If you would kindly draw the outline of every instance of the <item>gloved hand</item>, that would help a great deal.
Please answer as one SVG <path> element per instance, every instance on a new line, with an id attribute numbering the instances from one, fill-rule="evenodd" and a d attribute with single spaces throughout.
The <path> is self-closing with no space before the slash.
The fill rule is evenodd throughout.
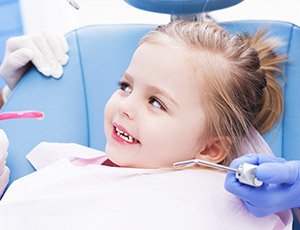
<path id="1" fill-rule="evenodd" d="M 247 162 L 252 164 L 259 165 L 255 172 L 258 179 L 264 182 L 262 186 L 257 188 L 239 183 L 235 177 L 235 173 L 228 173 L 225 182 L 225 189 L 237 196 L 241 199 L 245 207 L 249 212 L 258 217 L 262 217 L 274 213 L 288 209 L 300 207 L 300 161 L 286 161 L 285 159 L 281 158 L 256 154 L 249 154 L 236 159 L 231 163 L 230 167 L 237 168 L 239 164 Z"/>
<path id="2" fill-rule="evenodd" d="M 10 172 L 8 167 L 4 165 L 7 163 L 6 162 L 8 146 L 9 144 L 8 139 L 5 133 L 1 128 L 0 131 L 0 199 L 9 181 L 9 174 Z"/>
<path id="3" fill-rule="evenodd" d="M 51 76 L 55 78 L 60 78 L 63 72 L 62 65 L 65 65 L 67 63 L 68 59 L 67 53 L 69 48 L 64 36 L 58 35 L 52 32 L 46 31 L 41 33 L 29 35 L 25 35 L 16 37 L 8 38 L 6 46 L 6 50 L 3 61 L 0 67 L 0 74 L 5 80 L 10 90 L 14 89 L 15 86 L 24 74 L 30 65 L 30 62 L 32 62 L 40 72 L 46 76 Z"/>

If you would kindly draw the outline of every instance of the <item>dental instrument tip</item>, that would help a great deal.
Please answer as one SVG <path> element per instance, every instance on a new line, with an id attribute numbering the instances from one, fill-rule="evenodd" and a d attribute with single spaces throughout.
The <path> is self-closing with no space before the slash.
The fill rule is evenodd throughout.
<path id="1" fill-rule="evenodd" d="M 74 0 L 68 0 L 68 1 L 72 7 L 76 8 L 75 9 L 79 10 L 80 7 L 78 3 Z"/>

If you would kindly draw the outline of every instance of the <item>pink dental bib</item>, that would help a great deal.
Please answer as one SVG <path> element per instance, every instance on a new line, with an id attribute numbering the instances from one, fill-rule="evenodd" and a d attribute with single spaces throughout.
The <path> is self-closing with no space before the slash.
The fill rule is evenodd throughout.
<path id="1" fill-rule="evenodd" d="M 212 170 L 200 169 L 173 170 L 161 169 L 157 170 L 110 167 L 97 164 L 85 164 L 81 166 L 74 165 L 70 160 L 70 155 L 75 159 L 71 152 L 75 152 L 82 148 L 75 144 L 72 151 L 67 151 L 63 144 L 55 144 L 56 150 L 48 150 L 59 154 L 60 145 L 63 152 L 68 152 L 68 157 L 62 159 L 14 182 L 10 187 L 0 203 L 0 227 L 7 230 L 15 229 L 30 230 L 41 229 L 45 230 L 50 229 L 132 229 L 168 229 L 177 230 L 210 229 L 251 230 L 260 229 L 264 230 L 273 229 L 292 229 L 292 218 L 290 210 L 262 218 L 257 218 L 247 213 L 239 199 L 230 194 L 223 188 L 225 173 Z M 84 147 L 87 155 L 83 162 L 87 159 L 105 158 L 102 152 L 97 153 L 93 150 L 91 155 L 88 154 L 88 148 Z M 54 147 L 53 144 L 44 144 L 43 152 Z"/>

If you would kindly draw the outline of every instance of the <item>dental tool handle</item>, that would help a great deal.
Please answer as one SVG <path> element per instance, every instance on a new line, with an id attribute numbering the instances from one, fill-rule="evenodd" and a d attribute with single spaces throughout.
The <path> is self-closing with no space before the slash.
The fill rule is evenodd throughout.
<path id="1" fill-rule="evenodd" d="M 263 185 L 263 182 L 256 178 L 256 168 L 259 166 L 246 163 L 244 163 L 239 165 L 236 173 L 236 177 L 239 181 L 240 183 L 248 185 L 255 187 L 259 187 Z"/>
<path id="2" fill-rule="evenodd" d="M 24 118 L 32 118 L 43 119 L 44 117 L 44 113 L 40 111 L 31 110 L 29 111 L 24 111 L 8 112 L 4 112 L 0 113 L 0 121 L 3 120 L 13 119 Z"/>
<path id="3" fill-rule="evenodd" d="M 235 172 L 236 174 L 237 170 L 236 169 L 223 165 L 218 164 L 207 161 L 202 160 L 198 159 L 196 159 L 195 162 L 196 164 L 205 166 L 213 168 L 222 170 L 227 171 Z"/>
<path id="4" fill-rule="evenodd" d="M 177 162 L 173 164 L 173 167 L 183 167 L 189 165 L 196 165 L 194 164 L 206 166 L 208 167 L 217 169 L 225 171 L 230 171 L 236 173 L 237 171 L 237 169 L 231 168 L 230 167 L 218 164 L 203 160 L 197 159 L 194 159 L 190 160 Z"/>

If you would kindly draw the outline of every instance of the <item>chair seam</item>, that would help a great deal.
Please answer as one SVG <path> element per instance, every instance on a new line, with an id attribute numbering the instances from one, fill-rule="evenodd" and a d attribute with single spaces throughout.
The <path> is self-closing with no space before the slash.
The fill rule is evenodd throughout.
<path id="1" fill-rule="evenodd" d="M 75 30 L 76 45 L 77 47 L 79 59 L 80 67 L 80 71 L 81 75 L 82 83 L 84 98 L 85 105 L 86 111 L 85 110 L 86 115 L 86 119 L 87 125 L 86 123 L 87 131 L 87 141 L 89 148 L 90 146 L 90 133 L 89 110 L 87 101 L 87 97 L 86 86 L 85 77 L 83 69 L 82 59 L 80 45 L 78 44 L 80 44 L 79 40 L 78 35 L 79 30 Z"/>
<path id="2" fill-rule="evenodd" d="M 285 112 L 284 113 L 282 125 L 282 144 L 281 148 L 282 156 L 284 159 L 286 155 L 285 150 L 285 125 L 286 119 Z M 288 39 L 287 52 L 287 57 L 289 57 L 291 44 L 291 41 L 293 37 L 294 29 L 294 27 L 296 26 L 292 25 L 290 30 L 290 34 Z M 284 99 L 284 103 L 286 100 L 286 86 L 287 88 L 286 84 L 285 87 L 283 89 Z M 288 61 L 285 67 L 285 71 L 287 77 L 288 75 L 288 66 L 289 64 Z M 285 102 L 284 105 L 284 110 L 285 110 L 286 104 Z"/>

